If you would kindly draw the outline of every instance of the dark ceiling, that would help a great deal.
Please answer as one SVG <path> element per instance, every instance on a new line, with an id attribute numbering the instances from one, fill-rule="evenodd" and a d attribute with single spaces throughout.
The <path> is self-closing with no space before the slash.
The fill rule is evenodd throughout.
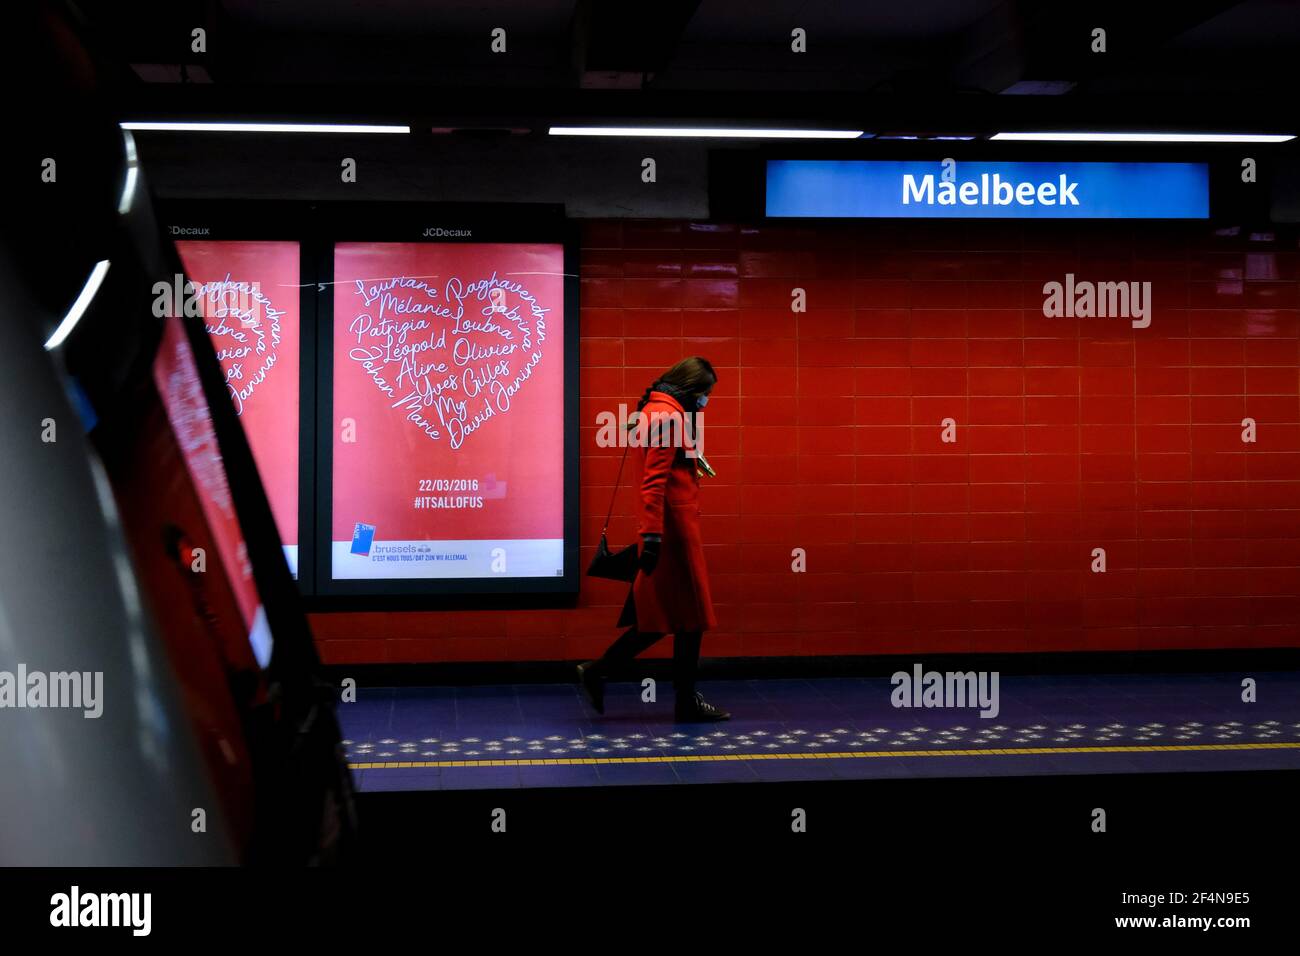
<path id="1" fill-rule="evenodd" d="M 141 77 L 177 82 L 184 63 L 191 78 L 232 85 L 303 84 L 315 86 L 412 83 L 430 87 L 571 88 L 583 85 L 631 85 L 668 90 L 816 90 L 912 92 L 973 89 L 995 95 L 1027 82 L 1072 83 L 1075 93 L 1275 91 L 1296 84 L 1294 65 L 1279 53 L 1300 51 L 1300 4 L 1293 0 L 1147 2 L 1010 0 L 911 0 L 902 4 L 859 0 L 355 0 L 74 0 L 106 48 Z M 207 53 L 190 53 L 190 32 L 197 26 L 208 30 Z M 807 31 L 807 53 L 790 51 L 790 32 L 797 27 Z M 507 53 L 491 53 L 490 30 L 506 29 Z M 1092 29 L 1107 30 L 1107 53 L 1090 52 Z"/>
<path id="2" fill-rule="evenodd" d="M 1192 126 L 1292 132 L 1300 39 L 1300 0 L 1184 0 L 1180 2 L 1015 0 L 541 0 L 67 0 L 83 21 L 85 42 L 101 58 L 121 118 L 379 118 L 386 113 L 433 126 L 525 126 L 567 118 L 781 119 L 849 124 L 876 131 L 960 132 L 1025 123 L 1091 124 L 1119 128 Z M 806 30 L 807 53 L 791 51 L 791 30 Z M 492 51 L 492 30 L 506 30 L 506 52 Z M 206 51 L 191 51 L 191 32 L 206 30 Z M 1095 28 L 1106 30 L 1106 52 L 1091 50 Z"/>

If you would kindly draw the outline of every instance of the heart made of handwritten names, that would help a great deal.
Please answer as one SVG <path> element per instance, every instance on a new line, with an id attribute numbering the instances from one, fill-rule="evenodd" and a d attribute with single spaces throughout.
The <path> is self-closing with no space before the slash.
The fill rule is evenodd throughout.
<path id="1" fill-rule="evenodd" d="M 401 276 L 372 281 L 356 280 L 354 294 L 358 306 L 348 324 L 349 359 L 406 419 L 433 441 L 445 441 L 452 450 L 458 450 L 470 436 L 510 411 L 514 398 L 519 395 L 544 357 L 548 311 L 522 283 L 498 279 L 494 274 L 468 282 L 454 276 L 440 286 Z"/>
<path id="2" fill-rule="evenodd" d="M 279 350 L 283 335 L 282 321 L 285 311 L 274 308 L 269 297 L 261 291 L 260 283 L 233 280 L 228 272 L 224 280 L 196 285 L 196 294 L 200 298 L 207 331 L 217 351 L 218 360 L 222 363 L 226 387 L 240 417 L 249 405 L 258 388 L 271 373 L 279 358 Z"/>

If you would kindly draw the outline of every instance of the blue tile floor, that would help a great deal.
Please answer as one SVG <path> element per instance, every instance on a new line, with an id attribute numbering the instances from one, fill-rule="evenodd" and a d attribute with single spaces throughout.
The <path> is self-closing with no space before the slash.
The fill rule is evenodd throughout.
<path id="1" fill-rule="evenodd" d="M 892 707 L 889 678 L 858 678 L 716 681 L 701 684 L 708 700 L 730 711 L 733 719 L 715 724 L 674 724 L 670 689 L 655 703 L 642 703 L 637 682 L 609 684 L 604 717 L 590 710 L 574 684 L 360 689 L 357 702 L 338 706 L 348 757 L 360 791 L 512 788 L 1046 774 L 1164 772 L 1300 768 L 1300 673 L 1256 673 L 1259 703 L 1241 702 L 1241 674 L 1002 676 L 998 715 L 985 718 L 975 709 Z"/>

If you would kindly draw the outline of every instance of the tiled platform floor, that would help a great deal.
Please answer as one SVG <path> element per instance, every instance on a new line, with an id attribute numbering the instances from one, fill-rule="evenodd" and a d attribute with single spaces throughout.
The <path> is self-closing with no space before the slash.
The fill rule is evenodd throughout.
<path id="1" fill-rule="evenodd" d="M 887 678 L 714 681 L 700 685 L 708 700 L 730 711 L 733 719 L 715 724 L 674 724 L 670 688 L 654 703 L 641 703 L 638 683 L 610 683 L 604 717 L 591 712 L 573 684 L 361 689 L 358 702 L 339 706 L 347 752 L 360 791 L 419 790 L 921 777 L 1300 768 L 1300 673 L 1251 673 L 1258 682 L 1258 704 L 1241 702 L 1241 674 L 1099 675 L 1001 677 L 999 715 L 981 719 L 977 709 L 895 709 L 890 702 L 892 686 Z"/>

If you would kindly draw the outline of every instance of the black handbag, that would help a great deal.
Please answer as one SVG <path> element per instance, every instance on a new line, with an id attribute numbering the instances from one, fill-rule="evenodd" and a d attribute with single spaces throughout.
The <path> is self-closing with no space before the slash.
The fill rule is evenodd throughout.
<path id="1" fill-rule="evenodd" d="M 639 563 L 639 550 L 636 544 L 629 545 L 615 552 L 610 551 L 606 534 L 630 445 L 630 441 L 625 450 L 611 498 L 610 505 L 595 555 L 586 573 L 590 576 L 626 582 L 633 582 L 637 576 Z"/>

